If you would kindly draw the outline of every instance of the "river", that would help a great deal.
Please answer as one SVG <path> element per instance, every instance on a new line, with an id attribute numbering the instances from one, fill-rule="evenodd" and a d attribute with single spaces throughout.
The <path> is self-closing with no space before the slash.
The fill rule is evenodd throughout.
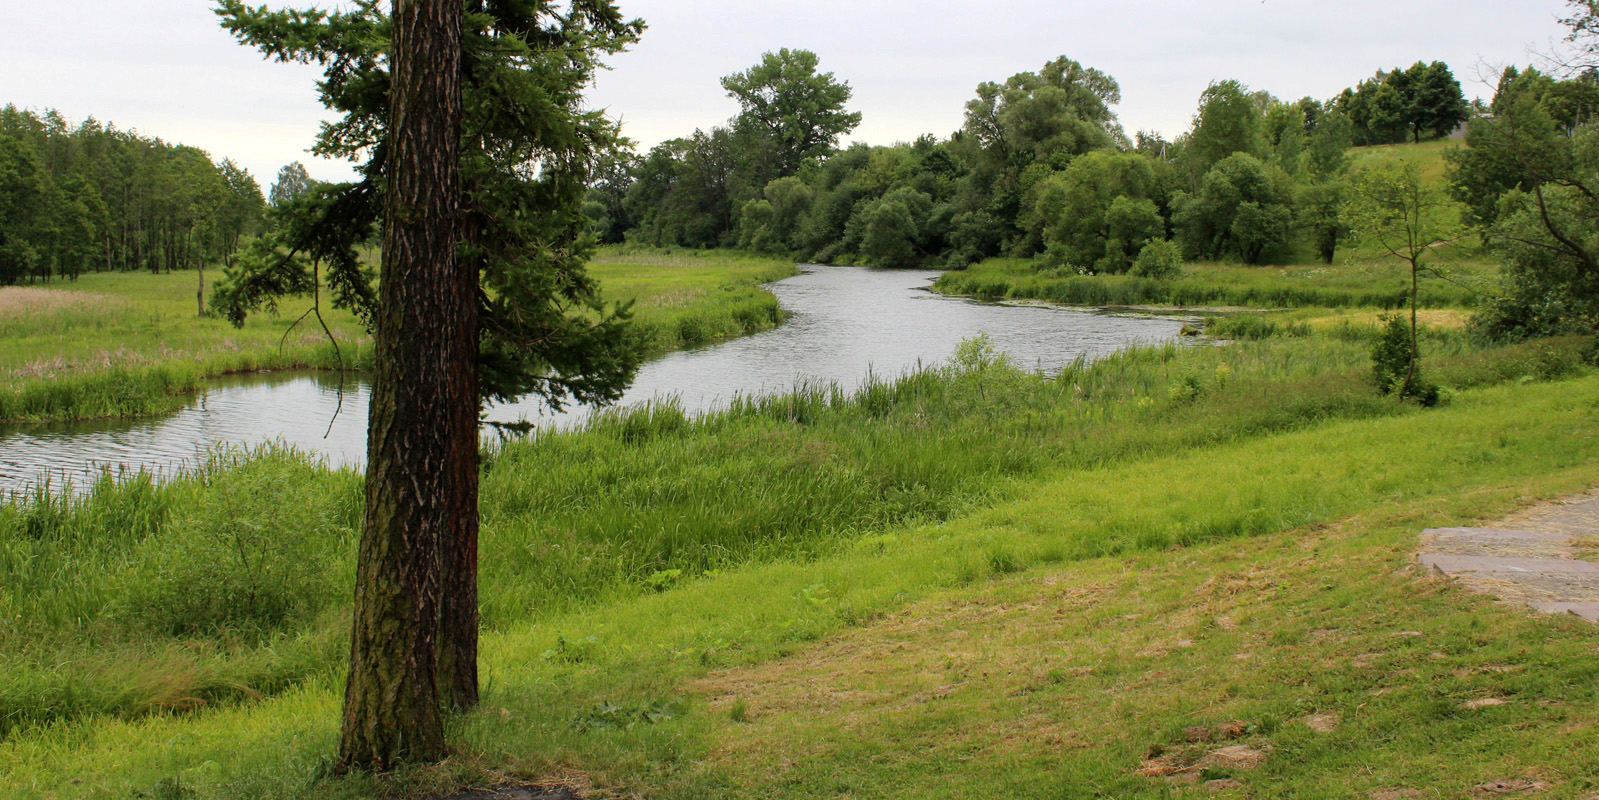
<path id="1" fill-rule="evenodd" d="M 779 328 L 717 345 L 673 353 L 645 365 L 621 402 L 626 405 L 674 395 L 687 411 L 701 412 L 722 406 L 733 396 L 782 392 L 804 381 L 829 381 L 854 388 L 870 374 L 887 377 L 946 360 L 964 338 L 987 333 L 996 349 L 1026 368 L 1055 372 L 1081 356 L 1100 357 L 1135 344 L 1174 340 L 1184 323 L 1180 319 L 1115 315 L 1063 309 L 989 304 L 939 295 L 927 290 L 937 271 L 804 266 L 801 274 L 770 285 L 790 318 Z M 104 468 L 144 469 L 164 476 L 181 469 L 211 447 L 279 441 L 319 455 L 335 466 L 360 466 L 364 459 L 368 385 L 352 375 L 341 391 L 335 374 L 301 372 L 232 376 L 215 381 L 186 408 L 158 418 L 0 427 L 0 493 L 25 490 L 47 477 L 53 486 L 82 485 Z M 540 427 L 572 425 L 591 413 L 582 407 L 556 415 L 535 400 L 492 406 L 486 417 L 497 422 L 531 421 Z"/>

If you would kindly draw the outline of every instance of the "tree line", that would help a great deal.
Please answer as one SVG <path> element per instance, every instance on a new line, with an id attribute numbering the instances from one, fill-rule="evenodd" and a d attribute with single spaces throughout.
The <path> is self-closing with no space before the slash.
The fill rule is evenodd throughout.
<path id="1" fill-rule="evenodd" d="M 254 176 L 228 159 L 216 163 L 202 150 L 123 130 L 90 118 L 74 126 L 53 109 L 38 113 L 8 105 L 0 110 L 0 285 L 55 278 L 75 278 L 85 271 L 145 269 L 156 272 L 231 261 L 242 242 L 262 226 L 265 202 Z"/>
<path id="2" fill-rule="evenodd" d="M 861 119 L 846 109 L 851 87 L 820 68 L 814 52 L 786 49 L 766 54 L 760 63 L 721 82 L 742 109 L 728 124 L 662 143 L 643 155 L 622 152 L 596 181 L 584 209 L 604 241 L 701 248 L 731 246 L 825 263 L 961 267 L 991 256 L 1040 257 L 1043 266 L 1086 273 L 1170 274 L 1179 256 L 1192 260 L 1236 259 L 1253 265 L 1312 253 L 1330 263 L 1349 230 L 1342 210 L 1347 200 L 1347 148 L 1360 143 L 1447 135 L 1470 115 L 1459 84 L 1441 61 L 1387 72 L 1328 101 L 1284 101 L 1235 81 L 1216 81 L 1201 95 L 1192 130 L 1171 141 L 1147 132 L 1128 137 L 1113 112 L 1122 92 L 1115 78 L 1065 57 L 999 82 L 984 82 L 966 105 L 963 126 L 949 136 L 887 146 L 836 145 Z M 1393 120 L 1373 113 L 1372 108 L 1395 109 Z"/>

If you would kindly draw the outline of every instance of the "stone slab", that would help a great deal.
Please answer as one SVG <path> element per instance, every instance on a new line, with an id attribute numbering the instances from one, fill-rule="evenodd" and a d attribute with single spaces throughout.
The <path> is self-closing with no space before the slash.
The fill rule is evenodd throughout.
<path id="1" fill-rule="evenodd" d="M 1443 528 L 1424 531 L 1421 537 L 1422 550 L 1432 553 L 1451 555 L 1469 555 L 1532 558 L 1571 558 L 1574 554 L 1571 546 L 1571 536 L 1561 533 L 1471 528 Z"/>
<path id="2" fill-rule="evenodd" d="M 1536 610 L 1546 613 L 1562 613 L 1575 615 L 1589 622 L 1599 623 L 1599 602 L 1541 602 L 1528 604 Z"/>
<path id="3" fill-rule="evenodd" d="M 1590 622 L 1599 623 L 1599 564 L 1576 559 L 1578 551 L 1599 549 L 1599 491 L 1528 508 L 1487 528 L 1442 528 L 1422 532 L 1419 562 L 1452 578 L 1467 589 L 1544 612 L 1572 614 Z"/>
<path id="4" fill-rule="evenodd" d="M 1563 574 L 1599 574 L 1599 563 L 1595 563 L 1562 558 L 1531 558 L 1423 553 L 1418 558 L 1423 565 L 1447 574 L 1473 572 Z"/>
<path id="5" fill-rule="evenodd" d="M 1599 537 L 1599 495 L 1591 494 L 1569 500 L 1536 506 L 1519 513 L 1502 522 L 1503 527 L 1565 534 L 1581 537 Z"/>
<path id="6" fill-rule="evenodd" d="M 1542 602 L 1599 602 L 1599 575 L 1579 573 L 1517 573 L 1495 572 L 1462 572 L 1451 576 L 1463 586 L 1478 593 L 1494 596 L 1502 600 L 1527 603 Z"/>

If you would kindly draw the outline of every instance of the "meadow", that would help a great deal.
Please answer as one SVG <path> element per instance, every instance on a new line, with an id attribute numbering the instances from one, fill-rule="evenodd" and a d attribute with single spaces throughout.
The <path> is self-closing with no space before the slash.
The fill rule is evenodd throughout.
<path id="1" fill-rule="evenodd" d="M 88 273 L 77 280 L 38 287 L 0 287 L 0 422 L 134 417 L 169 411 L 188 402 L 208 378 L 233 373 L 304 368 L 361 370 L 370 366 L 370 341 L 363 327 L 349 312 L 322 306 L 337 349 L 313 318 L 299 319 L 311 306 L 311 298 L 287 298 L 274 311 L 252 315 L 241 329 L 223 319 L 197 315 L 195 271 L 158 274 L 141 273 Z M 634 303 L 636 327 L 646 354 L 657 355 L 767 329 L 781 322 L 781 310 L 774 297 L 759 286 L 795 273 L 791 261 L 725 253 L 633 253 L 607 249 L 589 266 L 608 300 Z"/>
<path id="2" fill-rule="evenodd" d="M 1535 765 L 1573 786 L 1596 779 L 1584 764 L 1558 758 L 1565 728 L 1590 721 L 1586 633 L 1528 639 L 1535 622 L 1402 570 L 1418 527 L 1477 519 L 1537 497 L 1587 488 L 1599 456 L 1599 385 L 1573 339 L 1484 348 L 1456 328 L 1434 328 L 1426 338 L 1428 375 L 1449 388 L 1445 407 L 1426 411 L 1374 393 L 1368 380 L 1371 326 L 1264 330 L 1224 346 L 1143 348 L 1047 377 L 1019 371 L 974 340 L 950 364 L 845 392 L 819 385 L 694 419 L 669 404 L 600 416 L 585 429 L 508 444 L 487 456 L 482 493 L 485 707 L 451 723 L 459 754 L 444 765 L 381 778 L 332 778 L 326 761 L 335 732 L 361 480 L 280 451 L 224 454 L 183 481 L 107 480 L 83 497 L 20 497 L 0 510 L 0 789 L 17 796 L 300 797 L 423 796 L 459 785 L 566 776 L 653 796 L 1069 796 L 1085 785 L 1119 796 L 1181 796 L 1189 786 L 1142 774 L 1147 759 L 1205 759 L 1183 729 L 1247 721 L 1233 738 L 1267 754 L 1260 772 L 1210 765 L 1211 779 L 1255 780 L 1271 796 L 1339 797 L 1422 775 L 1452 787 L 1502 768 L 1492 759 L 1466 771 L 1416 741 L 1439 739 L 1457 756 L 1511 722 L 1528 733 L 1498 746 L 1503 764 Z M 1317 739 L 1294 721 L 1324 709 L 1348 719 L 1342 735 Z M 1527 698 L 1480 715 L 1459 706 L 1479 696 Z M 1403 719 L 1402 748 L 1368 734 Z"/>

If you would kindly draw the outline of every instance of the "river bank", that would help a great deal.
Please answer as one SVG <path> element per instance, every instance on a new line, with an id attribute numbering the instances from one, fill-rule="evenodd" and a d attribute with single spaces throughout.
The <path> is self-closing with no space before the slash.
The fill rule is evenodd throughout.
<path id="1" fill-rule="evenodd" d="M 944 275 L 935 285 L 935 291 L 990 300 L 1036 300 L 1067 306 L 1200 310 L 1222 308 L 1263 310 L 1297 308 L 1394 310 L 1408 305 L 1408 280 L 1399 264 L 1374 260 L 1347 264 L 1279 267 L 1226 264 L 1185 264 L 1181 275 L 1170 279 L 1154 279 L 1125 275 L 1080 275 L 1067 269 L 1040 269 L 1033 260 L 995 258 Z M 1447 280 L 1434 279 L 1423 282 L 1418 302 L 1426 309 L 1470 307 L 1478 295 L 1492 288 L 1498 268 L 1467 257 L 1449 266 Z"/>
<path id="2" fill-rule="evenodd" d="M 1457 336 L 1429 343 L 1428 373 L 1454 390 L 1446 408 L 1424 411 L 1374 394 L 1366 380 L 1368 343 L 1313 333 L 1199 348 L 1164 346 L 1131 350 L 1046 377 L 1015 368 L 973 343 L 945 367 L 848 391 L 823 389 L 746 400 L 698 420 L 666 405 L 596 418 L 580 429 L 506 445 L 484 467 L 483 597 L 489 694 L 484 710 L 454 723 L 464 749 L 451 768 L 402 775 L 384 791 L 421 794 L 454 782 L 577 769 L 603 783 L 668 797 L 796 792 L 832 769 L 874 796 L 929 796 L 905 773 L 851 769 L 850 741 L 894 752 L 939 717 L 851 705 L 800 712 L 723 669 L 776 668 L 888 615 L 1012 591 L 1029 596 L 1113 574 L 1224 562 L 1243 574 L 1289 568 L 1297 543 L 1328 525 L 1353 532 L 1327 545 L 1359 565 L 1406 559 L 1396 548 L 1410 519 L 1436 527 L 1532 495 L 1577 489 L 1599 460 L 1591 408 L 1599 393 L 1572 340 L 1482 349 Z M 373 786 L 307 771 L 331 745 L 361 478 L 316 467 L 290 454 L 258 451 L 173 483 L 109 482 L 82 497 L 0 506 L 0 718 L 7 722 L 0 763 L 16 796 L 41 796 L 73 779 L 109 796 L 177 781 L 204 797 L 364 796 Z M 1135 795 L 1169 791 L 1127 760 L 1180 723 L 1241 714 L 1260 728 L 1253 745 L 1290 747 L 1288 710 L 1301 704 L 1354 708 L 1352 677 L 1294 699 L 1274 683 L 1228 679 L 1218 659 L 1214 675 L 1234 699 L 1162 708 L 1152 693 L 1134 714 L 1137 736 L 1088 747 L 1117 766 L 1099 776 Z M 1154 693 L 1183 647 L 1131 663 L 1085 629 L 1070 635 L 1072 657 L 1046 669 L 1028 694 L 1062 701 L 1039 736 L 1086 721 L 1066 699 L 1132 681 Z M 1281 646 L 1252 651 L 1282 672 L 1309 669 L 1324 649 L 1290 647 L 1316 583 L 1272 595 L 1269 582 L 1236 588 L 1259 607 L 1241 628 Z M 985 721 L 1009 684 L 972 683 L 983 661 L 960 658 L 943 681 L 912 671 L 885 696 L 950 687 L 962 718 Z M 1446 615 L 1415 578 L 1382 591 L 1405 604 L 1381 617 L 1418 613 L 1448 642 L 1481 624 L 1519 630 L 1516 616 Z M 1127 614 L 1180 590 L 1143 582 L 1118 589 Z M 778 745 L 820 748 L 804 767 L 770 768 Z M 882 737 L 839 720 L 850 709 L 883 716 Z M 1555 718 L 1529 705 L 1508 712 L 1546 732 Z M 1351 642 L 1384 636 L 1351 607 Z M 973 787 L 995 773 L 938 761 Z M 1393 774 L 1427 764 L 1415 753 L 1385 756 Z M 1219 659 L 1227 647 L 1201 628 L 1188 638 Z M 1451 669 L 1468 670 L 1479 657 L 1449 645 Z M 1257 539 L 1246 553 L 1210 542 Z M 241 549 L 260 569 L 230 568 Z M 1517 658 L 1566 658 L 1547 647 Z M 1284 774 L 1316 776 L 1281 759 Z M 1417 713 L 1423 692 L 1395 712 Z M 748 748 L 723 740 L 750 733 Z M 1463 678 L 1460 693 L 1486 690 Z"/>
<path id="3" fill-rule="evenodd" d="M 1075 310 L 1005 308 L 937 295 L 926 290 L 936 271 L 807 266 L 797 275 L 763 285 L 761 291 L 774 298 L 788 324 L 717 345 L 674 351 L 644 365 L 618 405 L 666 404 L 689 416 L 729 406 L 735 399 L 768 396 L 806 386 L 835 387 L 848 394 L 870 375 L 891 378 L 946 360 L 964 339 L 984 334 L 995 350 L 1028 369 L 1054 373 L 1083 359 L 1094 360 L 1133 344 L 1175 341 L 1184 323 L 1173 318 L 1106 316 Z M 189 406 L 156 419 L 0 427 L 0 494 L 34 486 L 43 478 L 59 487 L 91 484 L 107 465 L 169 477 L 193 466 L 198 456 L 218 447 L 284 444 L 335 467 L 364 465 L 367 387 L 361 374 L 286 372 L 209 381 Z M 594 410 L 575 406 L 556 411 L 534 397 L 486 407 L 484 441 L 491 446 L 501 438 L 494 424 L 529 423 L 542 430 L 579 426 Z M 613 285 L 631 289 L 643 302 L 658 303 L 684 281 L 669 272 L 680 267 L 641 264 L 614 278 Z M 677 302 L 702 302 L 679 292 Z"/>
<path id="4" fill-rule="evenodd" d="M 209 379 L 232 374 L 303 369 L 363 371 L 371 365 L 368 334 L 350 313 L 324 306 L 323 314 L 338 345 L 334 346 L 312 319 L 294 324 L 311 303 L 285 299 L 280 314 L 255 314 L 240 329 L 219 318 L 196 316 L 194 271 L 157 275 L 142 273 L 94 273 L 46 288 L 0 288 L 0 423 L 130 418 L 166 413 L 184 407 Z M 589 266 L 609 300 L 634 303 L 636 327 L 646 353 L 653 356 L 771 329 L 783 320 L 778 302 L 761 285 L 796 273 L 792 261 L 724 252 L 629 252 L 609 248 Z"/>

